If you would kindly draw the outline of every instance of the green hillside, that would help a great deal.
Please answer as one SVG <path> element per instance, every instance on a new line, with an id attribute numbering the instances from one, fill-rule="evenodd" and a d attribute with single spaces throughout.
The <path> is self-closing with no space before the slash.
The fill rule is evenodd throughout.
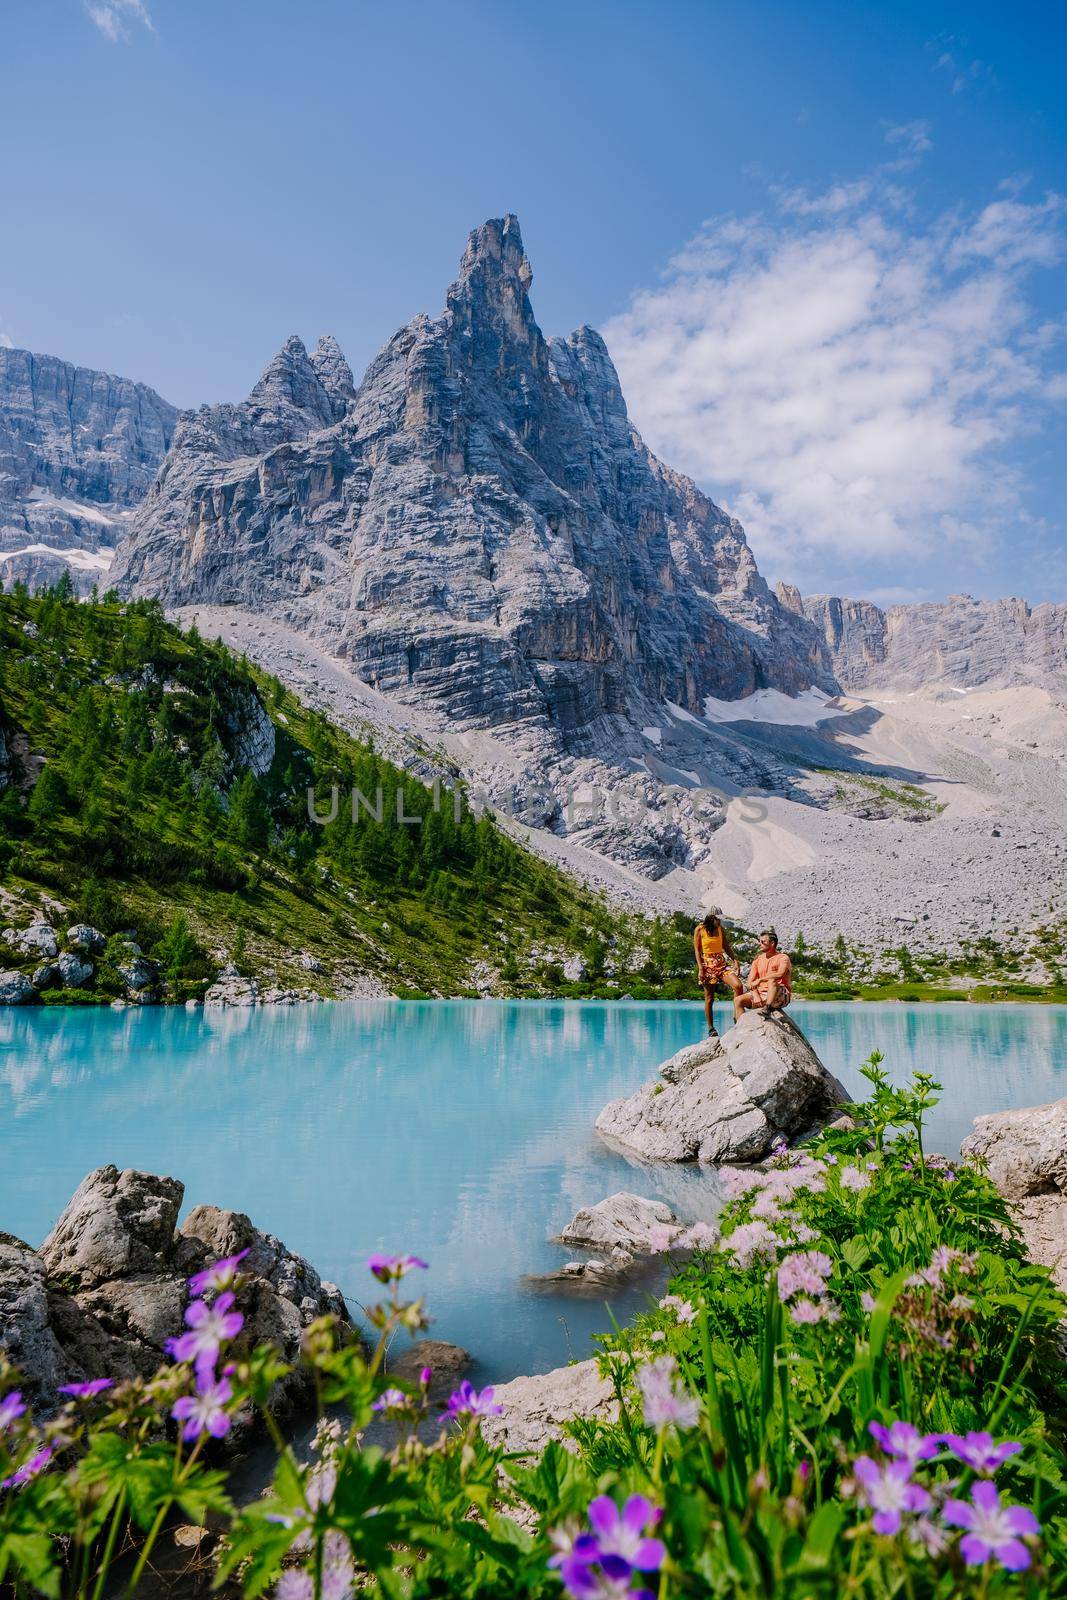
<path id="1" fill-rule="evenodd" d="M 4 924 L 88 922 L 110 937 L 90 982 L 75 992 L 52 983 L 40 1000 L 104 999 L 127 992 L 117 971 L 127 930 L 160 970 L 153 998 L 197 998 L 226 959 L 261 983 L 326 994 L 340 993 L 370 976 L 395 993 L 461 994 L 478 988 L 499 993 L 692 993 L 688 922 L 658 924 L 620 916 L 584 887 L 519 847 L 487 816 L 455 811 L 447 790 L 436 807 L 431 788 L 337 728 L 221 645 L 170 625 L 155 602 L 77 601 L 62 587 L 33 597 L 18 589 L 0 597 L 0 869 Z M 340 790 L 337 818 L 325 827 L 308 820 L 308 788 L 325 815 L 333 784 Z M 363 806 L 353 822 L 349 797 L 354 786 L 375 806 L 382 790 L 382 821 L 372 821 Z M 2 951 L 0 965 L 30 973 L 41 961 Z M 563 967 L 573 954 L 583 957 L 583 981 L 567 983 Z"/>

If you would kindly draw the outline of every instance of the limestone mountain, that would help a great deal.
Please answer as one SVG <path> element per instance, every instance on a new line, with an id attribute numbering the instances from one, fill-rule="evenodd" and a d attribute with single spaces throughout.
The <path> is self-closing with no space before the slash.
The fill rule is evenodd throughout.
<path id="1" fill-rule="evenodd" d="M 119 530 L 132 509 L 142 500 L 172 441 L 179 413 L 148 386 L 19 349 L 0 348 L 0 578 L 7 584 L 21 577 L 32 587 L 53 581 L 66 569 L 78 588 L 85 591 L 107 571 Z"/>
<path id="2" fill-rule="evenodd" d="M 472 232 L 441 316 L 417 316 L 379 351 L 357 391 L 336 341 L 326 338 L 309 354 L 298 338 L 290 338 L 243 404 L 206 408 L 181 422 L 160 472 L 120 543 L 111 578 L 126 593 L 159 596 L 165 603 L 238 605 L 300 628 L 341 657 L 369 684 L 453 727 L 537 729 L 556 747 L 582 751 L 651 721 L 668 701 L 700 717 L 705 696 L 738 697 L 762 688 L 834 687 L 815 627 L 775 599 L 756 569 L 741 526 L 647 449 L 628 417 L 616 372 L 601 337 L 588 327 L 546 341 L 534 318 L 528 294 L 532 275 L 514 216 Z"/>
<path id="3" fill-rule="evenodd" d="M 821 595 L 801 597 L 795 587 L 778 585 L 779 601 L 817 626 L 824 648 L 824 664 L 847 692 L 889 687 L 913 690 L 940 684 L 958 688 L 1001 687 L 1030 684 L 1060 690 L 1067 689 L 1067 605 L 1047 603 L 1032 606 L 1022 599 L 977 600 L 966 594 L 951 595 L 943 602 L 896 605 L 884 610 L 868 601 Z"/>

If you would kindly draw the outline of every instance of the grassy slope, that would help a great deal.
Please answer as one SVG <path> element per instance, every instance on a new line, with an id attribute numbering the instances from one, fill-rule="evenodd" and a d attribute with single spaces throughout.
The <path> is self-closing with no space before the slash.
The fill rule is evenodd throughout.
<path id="1" fill-rule="evenodd" d="M 471 993 L 479 975 L 501 993 L 690 993 L 688 926 L 620 917 L 589 890 L 504 837 L 489 817 L 454 820 L 449 802 L 433 818 L 430 791 L 219 645 L 173 628 L 153 604 L 75 604 L 61 595 L 0 596 L 0 724 L 9 754 L 7 781 L 0 793 L 0 880 L 8 898 L 4 921 L 26 922 L 53 902 L 110 933 L 132 926 L 144 951 L 160 959 L 174 942 L 175 919 L 185 920 L 192 938 L 172 961 L 168 999 L 200 993 L 226 953 L 251 975 L 329 995 L 363 974 L 381 978 L 393 992 Z M 308 822 L 306 796 L 312 784 L 324 809 L 333 782 L 346 794 L 354 783 L 372 798 L 379 783 L 387 796 L 383 826 L 349 825 L 343 800 L 339 820 L 325 829 Z M 239 767 L 240 729 L 250 710 L 269 713 L 278 745 L 271 768 L 256 781 Z M 562 962 L 583 952 L 591 976 L 581 984 L 564 983 Z M 103 997 L 123 991 L 104 961 L 93 986 Z M 416 828 L 391 822 L 398 787 L 407 813 L 424 817 Z M 309 974 L 297 961 L 303 952 L 323 963 L 322 975 Z"/>

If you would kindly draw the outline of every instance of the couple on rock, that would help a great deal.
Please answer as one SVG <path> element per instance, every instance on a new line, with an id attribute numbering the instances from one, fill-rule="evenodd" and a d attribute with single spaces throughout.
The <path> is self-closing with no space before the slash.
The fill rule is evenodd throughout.
<path id="1" fill-rule="evenodd" d="M 766 1015 L 785 1008 L 792 998 L 792 965 L 788 955 L 779 951 L 777 933 L 773 928 L 764 929 L 759 936 L 760 952 L 750 965 L 746 983 L 742 978 L 740 964 L 733 951 L 718 907 L 713 907 L 694 930 L 694 948 L 699 982 L 704 992 L 705 1012 L 709 1036 L 716 1036 L 713 1015 L 714 1000 L 719 986 L 723 985 L 732 991 L 735 1023 L 747 1009 L 755 1009 Z"/>

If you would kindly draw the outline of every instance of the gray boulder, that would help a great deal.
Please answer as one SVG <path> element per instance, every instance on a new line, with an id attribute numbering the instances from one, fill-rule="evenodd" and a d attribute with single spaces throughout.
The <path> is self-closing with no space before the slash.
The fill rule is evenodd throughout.
<path id="1" fill-rule="evenodd" d="M 21 1004 L 33 994 L 33 985 L 26 975 L 16 970 L 1 970 L 0 975 L 0 1005 Z"/>
<path id="2" fill-rule="evenodd" d="M 135 997 L 142 997 L 148 995 L 158 983 L 158 970 L 155 964 L 143 955 L 138 945 L 132 941 L 127 941 L 114 960 L 115 969 L 130 994 Z"/>
<path id="3" fill-rule="evenodd" d="M 558 1236 L 558 1242 L 565 1245 L 600 1250 L 620 1249 L 629 1255 L 644 1254 L 650 1251 L 650 1231 L 657 1226 L 678 1226 L 678 1219 L 664 1202 L 647 1199 L 627 1192 L 620 1192 L 589 1207 L 580 1209 Z"/>
<path id="4" fill-rule="evenodd" d="M 40 1255 L 50 1276 L 85 1289 L 114 1278 L 162 1271 L 172 1242 L 185 1187 L 176 1180 L 109 1165 L 91 1172 L 83 1181 L 41 1247 Z"/>
<path id="5" fill-rule="evenodd" d="M 611 1421 L 617 1418 L 618 1408 L 611 1379 L 600 1375 L 597 1359 L 589 1359 L 539 1376 L 518 1378 L 494 1389 L 494 1402 L 503 1405 L 502 1415 L 485 1417 L 481 1425 L 483 1436 L 492 1446 L 502 1445 L 509 1451 L 541 1452 L 550 1440 L 559 1440 L 571 1451 L 577 1447 L 564 1434 L 564 1424 L 577 1417 L 596 1418 Z"/>
<path id="6" fill-rule="evenodd" d="M 106 942 L 104 934 L 90 925 L 84 924 L 75 924 L 68 928 L 66 937 L 68 946 L 73 950 L 91 954 L 99 954 L 105 948 Z"/>
<path id="7" fill-rule="evenodd" d="M 989 1174 L 1011 1208 L 1033 1259 L 1050 1267 L 1060 1288 L 1067 1292 L 1067 1096 L 1051 1104 L 976 1117 L 973 1133 L 962 1142 L 961 1153 L 967 1158 L 979 1158 L 987 1164 Z"/>
<path id="8" fill-rule="evenodd" d="M 56 970 L 58 980 L 64 988 L 79 988 L 92 976 L 94 969 L 92 963 L 81 961 L 75 953 L 65 951 L 60 953 L 54 965 Z"/>
<path id="9" fill-rule="evenodd" d="M 423 1369 L 430 1368 L 431 1374 L 428 1392 L 431 1399 L 443 1398 L 453 1391 L 472 1363 L 472 1355 L 465 1349 L 457 1345 L 434 1339 L 423 1339 L 406 1346 L 398 1356 L 388 1355 L 387 1368 L 389 1376 L 418 1384 Z"/>
<path id="10" fill-rule="evenodd" d="M 48 987 L 57 981 L 59 970 L 56 962 L 45 962 L 33 970 L 31 981 L 33 989 L 38 991 Z"/>
<path id="11" fill-rule="evenodd" d="M 600 1134 L 651 1161 L 753 1162 L 768 1154 L 776 1138 L 791 1140 L 811 1130 L 849 1098 L 841 1085 L 826 1069 L 799 1030 L 780 1013 L 767 1017 L 748 1012 L 722 1040 L 711 1038 L 684 1049 L 660 1067 L 662 1082 L 646 1084 L 631 1097 L 608 1104 L 595 1123 Z"/>
<path id="12" fill-rule="evenodd" d="M 302 1332 L 314 1318 L 333 1313 L 346 1330 L 351 1324 L 340 1292 L 274 1236 L 259 1232 L 245 1215 L 207 1206 L 196 1207 L 178 1233 L 174 1228 L 185 1190 L 178 1180 L 108 1166 L 86 1177 L 38 1253 L 9 1236 L 0 1235 L 0 1343 L 19 1368 L 35 1401 L 46 1408 L 55 1403 L 58 1384 L 100 1376 L 151 1376 L 164 1358 L 166 1340 L 181 1332 L 190 1276 L 218 1258 L 246 1250 L 239 1306 L 245 1318 L 242 1344 L 275 1341 L 288 1361 L 298 1362 Z M 283 1410 L 307 1398 L 309 1377 L 297 1367 L 275 1387 L 274 1404 Z"/>
<path id="13" fill-rule="evenodd" d="M 3 940 L 17 955 L 25 957 L 38 956 L 47 959 L 55 957 L 58 952 L 58 944 L 54 929 L 46 922 L 39 922 L 22 929 L 7 928 L 3 933 Z"/>

